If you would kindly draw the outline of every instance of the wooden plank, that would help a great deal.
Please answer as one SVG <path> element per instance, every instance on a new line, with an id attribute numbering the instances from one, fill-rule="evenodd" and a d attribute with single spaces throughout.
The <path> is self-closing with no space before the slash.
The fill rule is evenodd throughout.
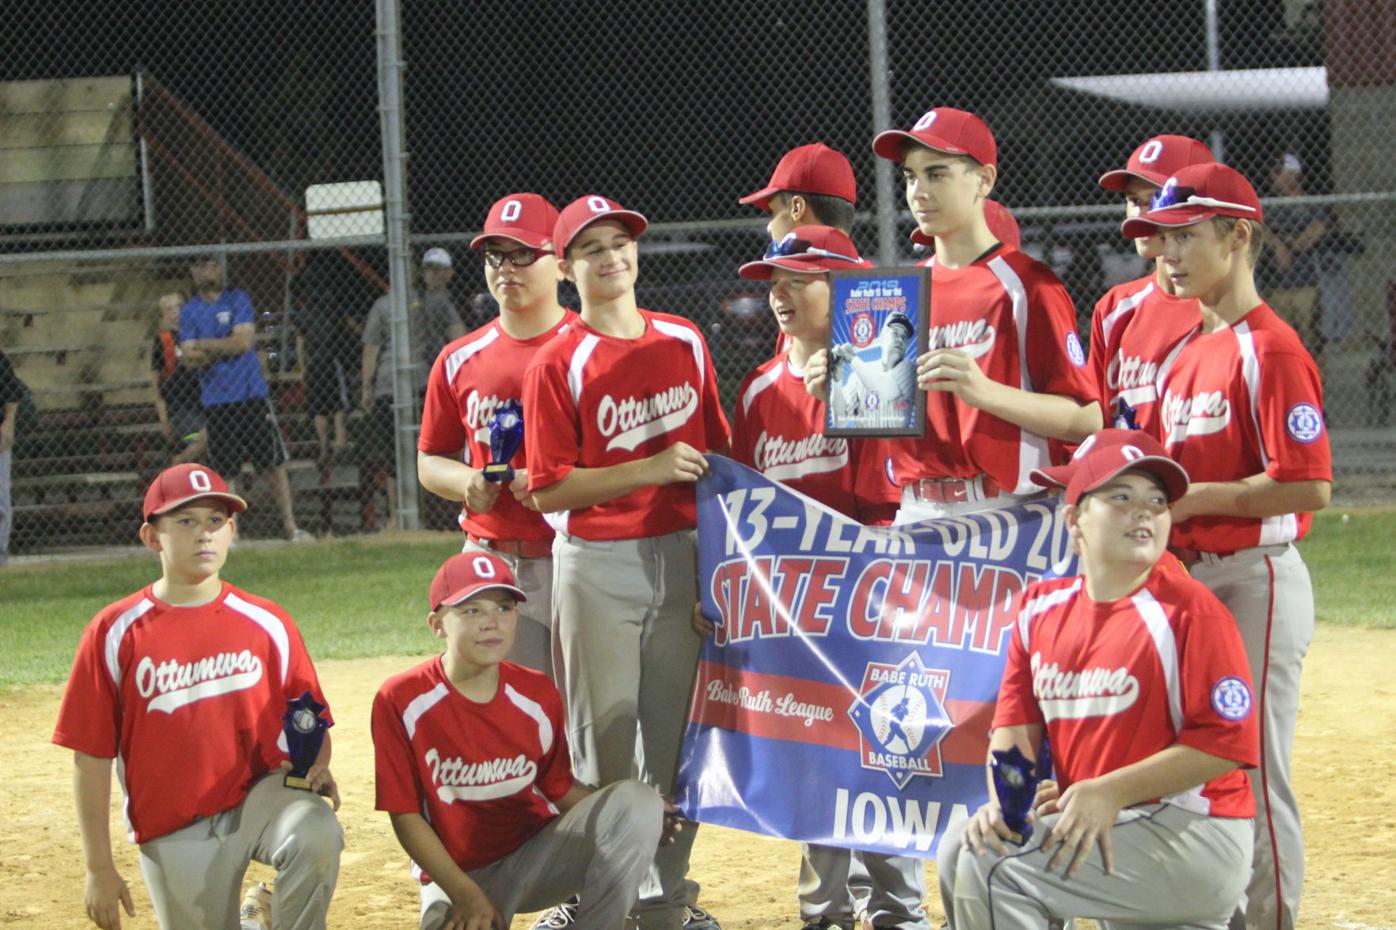
<path id="1" fill-rule="evenodd" d="M 133 84 L 130 75 L 116 76 L 0 82 L 0 114 L 12 114 L 61 110 L 106 110 L 131 106 Z"/>
<path id="2" fill-rule="evenodd" d="M 87 110 L 72 112 L 54 112 L 7 115 L 0 113 L 4 129 L 0 134 L 0 150 L 63 147 L 77 145 L 95 145 L 111 143 L 124 143 L 132 148 L 134 144 L 132 126 L 134 113 L 125 107 L 113 109 Z"/>
<path id="3" fill-rule="evenodd" d="M 0 160 L 0 185 L 5 185 L 0 195 L 8 197 L 12 190 L 10 186 L 43 185 L 64 182 L 135 178 L 137 174 L 136 155 L 133 146 L 117 144 L 99 144 L 62 147 L 34 147 L 7 150 Z"/>

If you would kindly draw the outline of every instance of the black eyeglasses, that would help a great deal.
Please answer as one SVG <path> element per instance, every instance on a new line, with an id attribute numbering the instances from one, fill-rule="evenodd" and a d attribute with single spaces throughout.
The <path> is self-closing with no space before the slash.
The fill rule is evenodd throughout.
<path id="1" fill-rule="evenodd" d="M 483 254 L 485 263 L 492 268 L 500 268 L 507 261 L 516 268 L 526 267 L 533 264 L 544 255 L 553 254 L 552 250 L 537 249 L 524 247 L 505 252 L 496 250 L 485 250 Z"/>
<path id="2" fill-rule="evenodd" d="M 858 258 L 816 247 L 809 240 L 788 236 L 780 242 L 771 242 L 765 253 L 764 258 L 769 259 L 784 257 L 827 257 L 850 262 L 855 264 L 859 262 Z"/>
<path id="3" fill-rule="evenodd" d="M 1191 206 L 1197 206 L 1244 211 L 1254 213 L 1254 207 L 1199 195 L 1194 187 L 1177 186 L 1171 178 L 1151 199 L 1151 210 L 1159 210 Z"/>

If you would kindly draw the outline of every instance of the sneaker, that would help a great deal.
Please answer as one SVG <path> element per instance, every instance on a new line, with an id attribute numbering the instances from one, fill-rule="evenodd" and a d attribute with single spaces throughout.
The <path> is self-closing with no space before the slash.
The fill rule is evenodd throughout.
<path id="1" fill-rule="evenodd" d="M 580 899 L 575 895 L 540 915 L 532 926 L 531 930 L 560 930 L 574 926 Z"/>
<path id="2" fill-rule="evenodd" d="M 826 917 L 820 917 L 807 920 L 800 930 L 849 930 L 849 928 Z"/>
<path id="3" fill-rule="evenodd" d="M 721 926 L 716 919 L 701 908 L 691 905 L 686 905 L 683 926 L 684 930 L 721 930 Z"/>
<path id="4" fill-rule="evenodd" d="M 301 543 L 313 541 L 315 538 L 311 533 L 298 527 L 288 538 L 288 541 L 292 543 Z"/>
<path id="5" fill-rule="evenodd" d="M 247 891 L 239 911 L 239 915 L 241 930 L 270 930 L 271 922 L 273 890 L 263 882 L 259 882 Z"/>

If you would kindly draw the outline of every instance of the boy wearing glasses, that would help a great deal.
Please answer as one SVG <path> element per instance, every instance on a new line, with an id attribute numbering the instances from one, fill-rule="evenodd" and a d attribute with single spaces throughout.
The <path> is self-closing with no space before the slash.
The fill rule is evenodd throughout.
<path id="1" fill-rule="evenodd" d="M 1081 564 L 1082 575 L 1039 582 L 1023 591 L 993 719 L 989 752 L 1016 750 L 1035 760 L 1045 736 L 1051 742 L 1060 792 L 1029 815 L 1032 834 L 1024 839 L 1009 828 L 992 776 L 988 800 L 965 825 L 946 911 L 955 930 L 978 930 L 1045 927 L 1048 921 L 1084 917 L 1114 925 L 1225 929 L 1250 869 L 1253 802 L 1243 770 L 1258 761 L 1258 723 L 1242 640 L 1224 604 L 1165 555 L 1173 508 L 1189 491 L 1188 475 L 1151 436 L 1137 431 L 1107 429 L 1086 440 L 1068 465 L 1033 472 L 1034 482 L 1064 489 L 1066 524 Z"/>
<path id="2" fill-rule="evenodd" d="M 643 780 L 662 791 L 671 790 L 700 644 L 689 622 L 697 598 L 694 484 L 707 468 L 704 452 L 727 450 L 730 432 L 720 404 L 712 360 L 700 331 L 687 319 L 638 308 L 635 295 L 639 236 L 648 224 L 642 215 L 605 198 L 589 194 L 562 210 L 552 237 L 561 270 L 576 284 L 582 306 L 580 318 L 540 350 L 525 376 L 524 401 L 529 490 L 558 533 L 554 546 L 555 633 L 575 770 L 582 781 L 601 787 L 627 778 L 637 767 Z M 637 912 L 642 930 L 716 930 L 716 921 L 695 906 L 697 886 L 686 878 L 694 831 L 687 830 L 657 855 Z"/>
<path id="3" fill-rule="evenodd" d="M 376 761 L 376 807 L 388 813 L 396 836 L 413 861 L 413 876 L 420 883 L 421 930 L 507 928 L 516 911 L 540 910 L 580 891 L 579 923 L 583 927 L 620 927 L 633 904 L 666 822 L 664 803 L 653 788 L 629 779 L 595 791 L 575 781 L 570 768 L 560 695 L 547 677 L 506 661 L 525 594 L 499 554 L 479 550 L 454 555 L 441 566 L 430 587 L 429 629 L 445 646 L 443 654 L 387 680 L 372 704 L 372 730 Z"/>
<path id="4" fill-rule="evenodd" d="M 1198 300 L 1202 326 L 1160 375 L 1158 436 L 1195 482 L 1173 508 L 1172 546 L 1197 580 L 1208 586 L 1235 616 L 1249 659 L 1261 718 L 1261 768 L 1250 780 L 1257 807 L 1253 871 L 1246 891 L 1245 926 L 1287 930 L 1295 925 L 1303 879 L 1302 829 L 1290 769 L 1302 663 L 1314 631 L 1314 600 L 1308 571 L 1294 543 L 1306 535 L 1314 512 L 1328 505 L 1331 492 L 1331 462 L 1319 370 L 1296 333 L 1258 296 L 1253 272 L 1263 236 L 1261 204 L 1251 183 L 1236 170 L 1214 163 L 1184 167 L 1166 181 L 1148 212 L 1123 223 L 1126 237 L 1161 236 L 1164 269 L 1179 296 Z"/>
<path id="5" fill-rule="evenodd" d="M 446 346 L 437 358 L 428 377 L 418 448 L 419 480 L 426 489 L 446 499 L 464 503 L 458 520 L 466 535 L 465 551 L 492 551 L 505 558 L 528 597 L 510 660 L 551 675 L 552 531 L 530 502 L 524 447 L 514 457 L 515 476 L 508 483 L 487 481 L 482 470 L 491 461 L 490 423 L 501 403 L 522 400 L 524 371 L 542 346 L 564 330 L 576 315 L 558 303 L 559 270 L 551 239 L 558 212 L 550 202 L 534 193 L 514 193 L 493 204 L 481 233 L 470 244 L 483 252 L 486 281 L 500 308 L 497 319 Z M 525 424 L 531 421 L 530 411 L 524 407 Z"/>

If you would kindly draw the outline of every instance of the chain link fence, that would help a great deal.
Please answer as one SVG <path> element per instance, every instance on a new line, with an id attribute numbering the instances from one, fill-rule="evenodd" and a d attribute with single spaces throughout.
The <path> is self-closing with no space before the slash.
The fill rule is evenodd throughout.
<path id="1" fill-rule="evenodd" d="M 821 140 L 850 156 L 860 188 L 854 238 L 866 255 L 885 263 L 915 259 L 901 187 L 869 148 L 878 128 L 907 126 L 934 104 L 974 109 L 994 128 L 1001 152 L 997 196 L 1021 222 L 1025 249 L 1051 265 L 1073 293 L 1083 325 L 1105 289 L 1146 272 L 1118 228 L 1122 205 L 1094 183 L 1145 138 L 1168 131 L 1198 137 L 1254 180 L 1278 229 L 1321 217 L 1325 234 L 1309 246 L 1301 278 L 1312 308 L 1299 327 L 1323 366 L 1341 496 L 1386 500 L 1396 496 L 1393 327 L 1396 323 L 1396 176 L 1386 140 L 1396 115 L 1396 2 L 1206 0 L 1152 7 L 1107 0 L 1030 5 L 954 0 L 934 6 L 896 0 L 794 4 L 575 2 L 529 7 L 489 0 L 466 7 L 437 0 L 185 5 L 18 0 L 0 45 L 0 345 L 33 399 L 20 407 L 9 463 L 13 553 L 129 541 L 147 479 L 171 459 L 196 454 L 208 396 L 179 353 L 180 309 L 204 283 L 205 313 L 255 325 L 254 353 L 267 399 L 234 423 L 248 446 L 242 485 L 257 501 L 245 529 L 251 536 L 371 531 L 395 520 L 450 527 L 453 507 L 417 492 L 411 462 L 420 377 L 441 342 L 494 316 L 478 257 L 466 246 L 495 198 L 534 189 L 559 204 L 598 192 L 646 214 L 653 224 L 641 243 L 641 304 L 694 319 L 708 336 L 728 403 L 744 373 L 770 355 L 777 335 L 763 292 L 734 273 L 766 246 L 765 217 L 736 200 L 764 185 L 782 153 Z M 263 391 L 250 380 L 213 400 L 259 401 Z M 251 311 L 210 298 L 243 291 Z M 1263 268 L 1262 287 L 1278 287 L 1278 271 Z M 408 320 L 435 321 L 408 335 Z"/>

